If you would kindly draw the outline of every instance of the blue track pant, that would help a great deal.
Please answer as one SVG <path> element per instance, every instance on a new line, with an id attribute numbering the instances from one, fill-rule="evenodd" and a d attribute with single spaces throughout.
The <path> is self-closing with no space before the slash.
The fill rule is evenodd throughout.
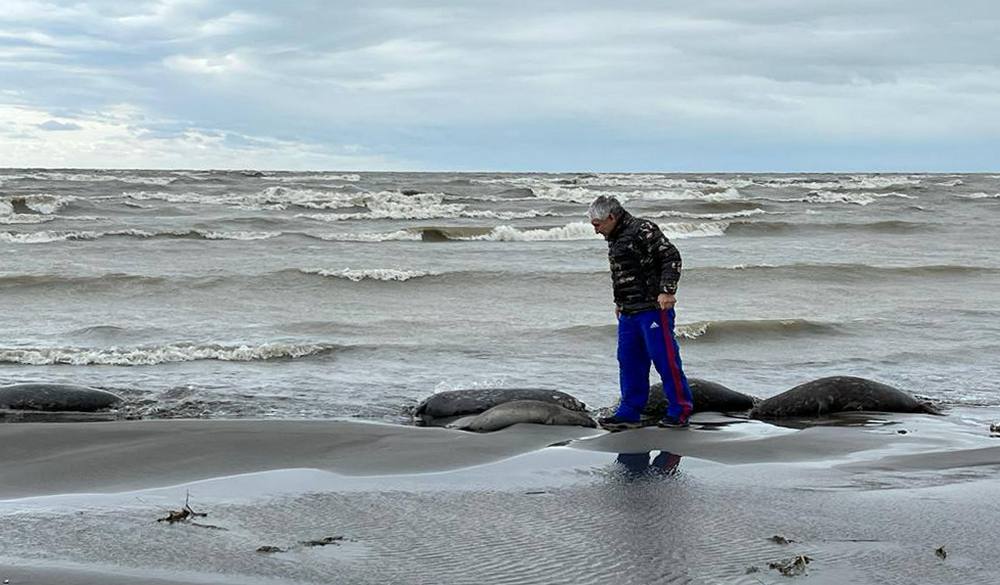
<path id="1" fill-rule="evenodd" d="M 618 347 L 617 354 L 620 370 L 621 402 L 616 415 L 627 420 L 638 420 L 648 400 L 650 363 L 654 365 L 662 380 L 664 393 L 668 404 L 666 415 L 681 420 L 686 420 L 692 411 L 692 397 L 688 382 L 683 372 L 679 348 L 674 336 L 675 312 L 671 309 L 645 311 L 633 314 L 620 314 L 618 326 Z"/>

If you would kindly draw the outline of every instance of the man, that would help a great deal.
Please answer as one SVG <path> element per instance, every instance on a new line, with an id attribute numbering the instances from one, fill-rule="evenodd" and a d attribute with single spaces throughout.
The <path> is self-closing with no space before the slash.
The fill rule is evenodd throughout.
<path id="1" fill-rule="evenodd" d="M 681 269 L 680 253 L 653 221 L 631 216 L 614 197 L 600 196 L 589 207 L 588 214 L 595 231 L 603 235 L 608 243 L 616 315 L 618 319 L 618 357 L 620 372 L 621 401 L 614 415 L 598 419 L 601 426 L 610 430 L 620 430 L 637 427 L 648 398 L 650 362 L 654 365 L 662 380 L 668 407 L 658 426 L 668 428 L 686 428 L 693 407 L 691 392 L 682 368 L 678 345 L 674 336 L 676 291 Z"/>

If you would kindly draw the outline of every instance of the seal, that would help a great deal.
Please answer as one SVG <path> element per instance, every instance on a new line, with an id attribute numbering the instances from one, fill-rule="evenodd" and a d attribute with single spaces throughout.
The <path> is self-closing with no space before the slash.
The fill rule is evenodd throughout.
<path id="1" fill-rule="evenodd" d="M 84 386 L 40 383 L 25 383 L 0 387 L 0 409 L 56 412 L 94 412 L 111 408 L 122 402 L 122 398 L 113 393 Z"/>
<path id="2" fill-rule="evenodd" d="M 570 410 L 554 403 L 535 400 L 515 400 L 497 405 L 469 419 L 463 419 L 451 427 L 482 433 L 499 430 L 518 423 L 530 423 L 548 425 L 558 425 L 596 427 L 596 422 L 585 412 Z"/>
<path id="3" fill-rule="evenodd" d="M 730 413 L 740 413 L 750 410 L 760 399 L 732 390 L 722 384 L 698 378 L 687 378 L 692 393 L 693 413 L 706 411 Z M 667 402 L 662 387 L 662 382 L 651 385 L 647 402 L 642 414 L 644 419 L 658 420 L 663 417 L 667 406 Z"/>
<path id="4" fill-rule="evenodd" d="M 524 388 L 489 388 L 446 391 L 432 395 L 420 403 L 414 411 L 414 418 L 421 424 L 428 426 L 445 426 L 464 416 L 480 414 L 500 404 L 517 400 L 532 400 L 555 404 L 568 410 L 582 412 L 586 411 L 586 405 L 569 394 L 555 390 Z"/>
<path id="5" fill-rule="evenodd" d="M 819 379 L 799 385 L 782 393 L 762 401 L 751 410 L 750 417 L 757 419 L 772 419 L 788 417 L 815 417 L 846 411 L 863 411 L 942 414 L 929 403 L 920 401 L 900 389 L 868 379 L 848 376 L 834 376 Z"/>

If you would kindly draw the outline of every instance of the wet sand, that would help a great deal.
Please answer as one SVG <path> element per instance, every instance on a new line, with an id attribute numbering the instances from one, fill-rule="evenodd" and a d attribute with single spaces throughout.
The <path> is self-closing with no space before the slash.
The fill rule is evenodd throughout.
<path id="1" fill-rule="evenodd" d="M 990 438 L 987 423 L 999 414 L 978 408 L 943 416 L 893 415 L 842 418 L 838 424 L 798 430 L 704 413 L 690 430 L 647 429 L 611 434 L 591 429 L 521 425 L 490 435 L 349 421 L 159 421 L 0 425 L 0 577 L 16 583 L 269 583 L 786 583 L 767 563 L 808 554 L 808 583 L 988 583 L 1000 578 L 1000 551 L 994 546 L 996 521 L 1000 516 L 1000 439 Z M 192 509 L 209 514 L 197 521 L 217 528 L 155 522 L 189 498 Z M 306 546 L 303 541 L 344 536 L 328 546 Z M 769 540 L 776 534 L 795 541 L 784 545 Z M 283 552 L 257 552 L 260 546 L 279 547 Z M 942 545 L 947 553 L 945 560 L 934 553 Z"/>

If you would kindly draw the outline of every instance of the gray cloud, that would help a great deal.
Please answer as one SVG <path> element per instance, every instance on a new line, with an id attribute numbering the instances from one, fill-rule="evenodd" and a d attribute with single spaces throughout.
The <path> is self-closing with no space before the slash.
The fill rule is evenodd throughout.
<path id="1" fill-rule="evenodd" d="M 996 142 L 1000 131 L 1000 39 L 1000 8 L 988 1 L 961 0 L 951 3 L 893 0 L 630 1 L 453 2 L 418 0 L 360 3 L 175 0 L 136 2 L 38 2 L 15 0 L 0 21 L 0 75 L 20 94 L 15 103 L 29 103 L 60 116 L 127 103 L 141 112 L 131 123 L 149 140 L 170 125 L 175 136 L 191 128 L 284 143 L 321 144 L 334 151 L 350 143 L 381 154 L 380 160 L 408 160 L 428 168 L 597 168 L 609 161 L 652 161 L 649 150 L 683 153 L 685 146 L 703 153 L 705 168 L 721 168 L 739 159 L 744 168 L 778 168 L 827 156 L 826 168 L 864 168 L 873 143 L 903 155 L 915 150 Z M 757 158 L 745 156 L 742 145 L 756 146 Z M 615 144 L 616 154 L 601 153 L 600 144 Z M 535 153 L 533 163 L 514 151 Z"/>

